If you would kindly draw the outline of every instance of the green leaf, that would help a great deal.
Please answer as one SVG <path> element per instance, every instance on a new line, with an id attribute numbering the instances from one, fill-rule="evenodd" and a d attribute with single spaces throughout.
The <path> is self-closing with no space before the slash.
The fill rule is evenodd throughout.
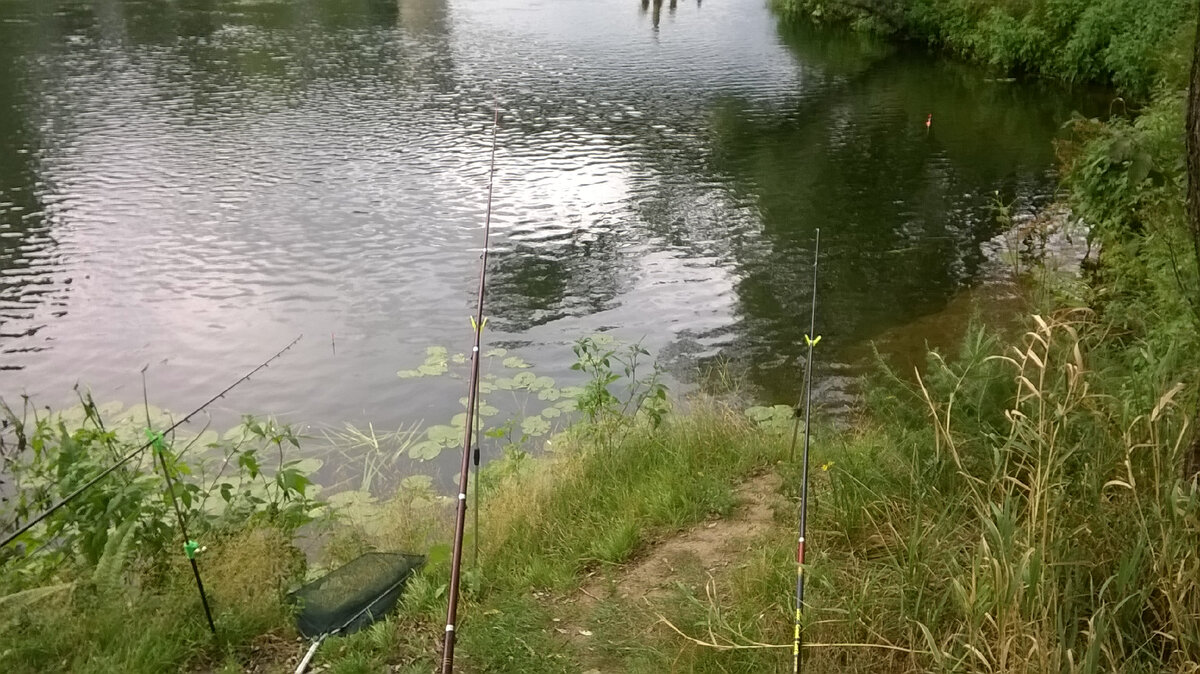
<path id="1" fill-rule="evenodd" d="M 417 370 L 410 369 L 408 370 L 401 370 L 396 373 L 401 378 L 418 378 L 424 376 L 423 373 Z"/>
<path id="2" fill-rule="evenodd" d="M 1142 149 L 1134 155 L 1130 164 L 1128 172 L 1130 185 L 1135 185 L 1139 184 L 1147 178 L 1154 167 L 1153 157 L 1147 152 Z"/>
<path id="3" fill-rule="evenodd" d="M 238 457 L 238 462 L 239 466 L 247 471 L 251 479 L 255 478 L 259 475 L 260 467 L 255 455 L 251 452 L 241 452 Z"/>
<path id="4" fill-rule="evenodd" d="M 562 416 L 563 410 L 556 407 L 548 407 L 541 412 L 541 416 L 547 419 L 553 419 Z"/>
<path id="5" fill-rule="evenodd" d="M 71 582 L 27 589 L 0 597 L 0 608 L 13 609 L 26 606 L 60 593 L 68 591 L 74 587 L 75 582 Z"/>
<path id="6" fill-rule="evenodd" d="M 282 479 L 281 485 L 288 491 L 294 492 L 303 496 L 308 485 L 311 484 L 310 480 L 296 470 L 289 469 L 281 472 L 280 476 Z"/>
<path id="7" fill-rule="evenodd" d="M 306 475 L 310 475 L 317 472 L 322 467 L 323 462 L 320 458 L 311 457 L 296 461 L 291 464 L 292 468 L 301 473 Z"/>
<path id="8" fill-rule="evenodd" d="M 426 475 L 417 474 L 406 477 L 400 482 L 400 489 L 403 491 L 415 491 L 426 492 L 432 490 L 433 484 L 433 478 Z"/>
<path id="9" fill-rule="evenodd" d="M 1108 151 L 1108 156 L 1111 161 L 1118 162 L 1122 162 L 1130 158 L 1134 150 L 1134 145 L 1132 139 L 1125 135 L 1122 135 L 1115 138 L 1109 146 Z"/>
<path id="10" fill-rule="evenodd" d="M 427 433 L 428 439 L 438 444 L 442 447 L 450 448 L 460 446 L 463 435 L 463 426 L 458 427 L 447 425 L 435 425 L 428 428 Z"/>
<path id="11" fill-rule="evenodd" d="M 524 418 L 521 423 L 522 432 L 533 437 L 537 437 L 548 433 L 550 429 L 550 423 L 540 416 L 530 416 Z"/>
<path id="12" fill-rule="evenodd" d="M 443 448 L 441 444 L 432 440 L 425 440 L 412 445 L 409 449 L 409 455 L 413 458 L 419 460 L 430 460 L 435 458 L 442 452 Z"/>
<path id="13" fill-rule="evenodd" d="M 489 350 L 483 354 L 487 358 L 504 357 L 507 353 L 506 349 L 497 347 Z"/>
<path id="14" fill-rule="evenodd" d="M 512 357 L 505 358 L 502 363 L 503 367 L 511 369 L 520 369 L 533 367 L 530 364 L 519 357 L 515 356 L 510 356 Z"/>
<path id="15" fill-rule="evenodd" d="M 514 376 L 513 380 L 515 387 L 525 389 L 532 389 L 532 385 L 537 381 L 537 376 L 531 372 L 521 372 Z"/>

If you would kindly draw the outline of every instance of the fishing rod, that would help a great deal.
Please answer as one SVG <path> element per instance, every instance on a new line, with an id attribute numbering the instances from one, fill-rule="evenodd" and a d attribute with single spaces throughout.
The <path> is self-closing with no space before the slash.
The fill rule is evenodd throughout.
<path id="1" fill-rule="evenodd" d="M 167 489 L 184 542 L 185 555 L 189 560 L 210 631 L 215 637 L 216 631 L 207 597 L 195 558 L 200 546 L 188 535 L 186 523 L 175 492 L 175 482 L 172 478 L 166 459 L 167 448 L 162 434 L 154 431 L 149 413 L 148 392 L 146 381 L 146 372 L 147 366 L 142 369 L 143 398 L 146 423 L 146 432 L 162 470 Z"/>
<path id="2" fill-rule="evenodd" d="M 455 640 L 455 624 L 457 615 L 467 500 L 467 494 L 479 382 L 481 350 L 480 345 L 484 321 L 483 316 L 494 180 L 498 115 L 498 104 L 494 110 L 491 153 L 483 248 L 481 258 L 476 315 L 471 319 L 474 333 L 466 417 L 458 496 L 455 533 L 452 556 L 448 608 L 443 647 L 442 674 L 452 674 Z"/>
<path id="3" fill-rule="evenodd" d="M 479 476 L 481 457 L 480 436 L 481 432 L 480 423 L 480 412 L 477 405 L 475 412 L 475 446 L 473 452 L 473 469 L 474 473 L 473 494 L 473 533 L 472 572 L 478 572 L 479 547 L 480 543 L 479 532 L 479 517 L 480 513 L 479 498 L 480 481 Z"/>
<path id="4" fill-rule="evenodd" d="M 799 514 L 795 611 L 794 617 L 793 668 L 794 674 L 799 674 L 802 668 L 802 613 L 804 598 L 804 582 L 803 567 L 805 560 L 805 540 L 807 519 L 811 397 L 813 350 L 822 337 L 815 336 L 815 316 L 817 300 L 817 279 L 820 231 L 818 227 L 815 240 L 813 264 L 812 305 L 810 320 L 810 331 L 804 335 L 808 353 L 806 363 L 805 389 L 802 402 L 804 407 L 804 437 L 802 457 L 802 482 Z M 800 420 L 800 403 L 797 403 L 794 415 L 795 419 L 789 455 L 789 461 L 794 458 Z"/>
<path id="5" fill-rule="evenodd" d="M 130 452 L 111 466 L 92 478 L 25 524 L 16 531 L 0 541 L 0 549 L 5 547 L 59 509 L 153 445 L 153 438 Z M 237 387 L 265 368 L 293 347 L 304 335 L 299 335 L 285 347 L 183 417 L 165 430 L 162 435 L 169 434 Z"/>

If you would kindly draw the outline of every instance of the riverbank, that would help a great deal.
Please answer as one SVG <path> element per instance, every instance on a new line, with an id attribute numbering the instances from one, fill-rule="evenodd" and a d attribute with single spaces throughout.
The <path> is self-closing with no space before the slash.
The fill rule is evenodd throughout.
<path id="1" fill-rule="evenodd" d="M 1176 470 L 1189 431 L 1182 390 L 1155 371 L 1116 368 L 1108 326 L 1091 310 L 1068 310 L 1027 319 L 1025 333 L 1008 342 L 974 328 L 956 355 L 932 355 L 919 381 L 882 374 L 871 388 L 861 421 L 852 431 L 817 430 L 813 444 L 813 496 L 809 541 L 808 671 L 1191 671 L 1200 661 L 1200 492 Z M 461 671 L 534 672 L 786 672 L 790 645 L 797 462 L 788 460 L 788 408 L 741 409 L 701 398 L 685 414 L 613 418 L 574 426 L 551 442 L 555 451 L 539 461 L 515 452 L 483 470 L 479 563 L 467 575 L 458 646 Z M 262 517 L 209 538 L 202 562 L 213 598 L 219 637 L 210 639 L 182 558 L 131 553 L 118 572 L 102 574 L 75 559 L 44 591 L 20 587 L 19 574 L 5 574 L 0 652 L 13 671 L 288 671 L 304 648 L 289 624 L 281 593 L 305 575 L 277 522 Z M 448 539 L 448 506 L 434 494 L 412 489 L 384 506 L 388 515 L 370 529 L 339 521 L 324 558 L 332 565 L 372 548 L 429 552 L 432 561 L 411 581 L 398 612 L 361 633 L 324 644 L 317 661 L 333 672 L 428 672 L 436 665 L 448 570 L 444 552 L 430 542 Z"/>
<path id="2" fill-rule="evenodd" d="M 1112 85 L 1136 99 L 1144 99 L 1164 82 L 1186 80 L 1194 22 L 1194 6 L 1185 0 L 1159 0 L 1143 4 L 1117 0 L 1090 2 L 993 3 L 968 0 L 771 0 L 776 11 L 792 19 L 835 25 L 849 25 L 856 29 L 926 45 L 932 50 L 1015 75 L 1034 75 L 1067 82 Z"/>

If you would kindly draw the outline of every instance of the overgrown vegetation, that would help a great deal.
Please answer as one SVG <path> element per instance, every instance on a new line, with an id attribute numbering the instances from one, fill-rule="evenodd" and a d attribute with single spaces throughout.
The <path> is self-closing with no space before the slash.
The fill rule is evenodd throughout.
<path id="1" fill-rule="evenodd" d="M 225 609 L 217 614 L 219 639 L 208 648 L 208 629 L 167 494 L 168 486 L 152 447 L 44 519 L 0 553 L 5 572 L 0 580 L 0 655 L 7 671 L 168 671 L 198 658 L 247 658 L 252 639 L 285 623 L 280 591 L 303 567 L 303 559 L 291 544 L 291 533 L 310 521 L 320 504 L 311 498 L 306 464 L 290 456 L 300 442 L 290 427 L 249 417 L 221 438 L 209 431 L 188 439 L 177 438 L 161 452 L 190 532 L 209 550 L 201 557 L 212 599 Z M 170 417 L 152 409 L 109 410 L 107 418 L 87 395 L 77 409 L 67 414 L 41 413 L 29 404 L 18 410 L 5 407 L 6 429 L 1 445 L 6 479 L 6 516 L 25 523 L 145 442 L 145 417 L 165 428 Z"/>
<path id="2" fill-rule="evenodd" d="M 809 671 L 1188 672 L 1200 664 L 1200 489 L 1178 469 L 1190 434 L 1186 387 L 1174 381 L 1164 361 L 1131 372 L 1112 345 L 1112 324 L 1095 311 L 1078 310 L 1031 318 L 1027 334 L 1009 345 L 977 328 L 955 357 L 933 354 L 921 378 L 891 375 L 877 381 L 855 431 L 820 430 L 815 440 L 809 608 L 806 614 Z M 687 414 L 617 414 L 625 399 L 616 395 L 596 411 L 606 433 L 588 420 L 553 438 L 551 455 L 537 461 L 516 450 L 484 469 L 479 561 L 468 569 L 460 632 L 460 665 L 464 671 L 523 672 L 629 671 L 786 672 L 793 582 L 794 506 L 800 466 L 786 462 L 790 407 L 759 407 L 743 412 L 707 398 L 692 401 Z M 13 671 L 284 670 L 299 652 L 281 595 L 304 574 L 279 518 L 262 507 L 247 526 L 222 530 L 215 515 L 204 563 L 218 616 L 219 638 L 209 639 L 181 555 L 156 559 L 155 544 L 125 545 L 119 521 L 108 528 L 114 546 L 132 551 L 114 576 L 103 552 L 94 565 L 74 546 L 61 564 L 36 589 L 6 573 L 0 648 Z M 447 581 L 445 506 L 429 485 L 408 481 L 381 525 L 365 528 L 346 523 L 328 553 L 343 561 L 368 548 L 430 548 L 430 564 L 414 578 L 397 613 L 355 636 L 331 640 L 319 656 L 334 672 L 429 671 L 435 666 Z M 598 578 L 625 584 L 628 564 L 655 557 L 658 542 L 738 510 L 737 485 L 763 471 L 779 472 L 783 484 L 770 525 L 720 564 L 679 562 L 658 590 L 637 597 L 597 590 Z M 266 425 L 248 433 L 267 449 L 278 446 Z"/>
<path id="3" fill-rule="evenodd" d="M 825 23 L 850 24 L 860 29 L 927 44 L 932 48 L 1015 74 L 1026 73 L 1077 83 L 1113 84 L 1125 92 L 1140 98 L 1187 69 L 1194 4 L 1183 0 L 774 0 L 777 9 L 786 15 Z"/>

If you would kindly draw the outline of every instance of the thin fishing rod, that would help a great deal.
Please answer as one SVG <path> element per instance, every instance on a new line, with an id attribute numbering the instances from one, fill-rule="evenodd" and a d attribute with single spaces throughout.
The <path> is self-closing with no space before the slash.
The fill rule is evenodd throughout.
<path id="1" fill-rule="evenodd" d="M 480 435 L 480 413 L 477 405 L 475 412 L 475 447 L 473 453 L 473 469 L 474 473 L 473 494 L 473 537 L 472 570 L 477 573 L 480 541 L 479 534 L 479 518 L 480 514 L 479 497 L 480 482 L 479 475 L 481 458 Z"/>
<path id="2" fill-rule="evenodd" d="M 487 264 L 490 236 L 490 225 L 495 168 L 496 142 L 498 123 L 498 104 L 494 110 L 491 154 L 483 247 L 481 258 L 476 314 L 472 320 L 474 335 L 464 437 L 454 543 L 453 547 L 448 607 L 443 647 L 442 674 L 452 674 L 455 640 L 455 624 L 457 615 L 467 500 L 467 494 L 474 425 L 476 410 L 481 356 L 480 347 L 484 321 L 483 317 Z"/>
<path id="3" fill-rule="evenodd" d="M 814 249 L 812 295 L 812 306 L 810 318 L 810 331 L 804 335 L 808 350 L 806 365 L 805 390 L 803 395 L 804 415 L 804 437 L 802 457 L 802 481 L 798 529 L 796 594 L 794 619 L 793 670 L 794 674 L 799 674 L 802 667 L 802 629 L 801 625 L 804 596 L 804 582 L 805 544 L 808 497 L 808 481 L 810 434 L 811 393 L 813 362 L 813 349 L 820 340 L 821 336 L 815 336 L 815 315 L 817 303 L 817 279 L 820 229 L 817 229 Z M 796 420 L 793 431 L 789 460 L 794 456 L 800 420 L 799 409 L 801 404 L 797 404 L 794 415 Z"/>
<path id="4" fill-rule="evenodd" d="M 0 548 L 7 546 L 47 517 L 122 466 L 139 455 L 153 444 L 152 439 L 130 452 L 114 464 L 97 475 L 38 515 L 0 542 Z M 260 371 L 264 369 L 295 345 L 302 338 L 301 334 L 285 347 L 231 384 L 165 430 L 164 435 L 170 433 Z"/>
<path id="5" fill-rule="evenodd" d="M 216 631 L 207 597 L 195 559 L 195 555 L 199 546 L 188 535 L 186 523 L 175 492 L 175 484 L 166 461 L 167 448 L 163 440 L 163 435 L 153 430 L 149 412 L 147 383 L 146 382 L 146 368 L 142 368 L 142 376 L 144 409 L 146 421 L 146 432 L 150 440 L 162 470 L 170 500 L 173 507 L 184 542 L 185 555 L 189 560 L 210 631 L 215 637 Z"/>

